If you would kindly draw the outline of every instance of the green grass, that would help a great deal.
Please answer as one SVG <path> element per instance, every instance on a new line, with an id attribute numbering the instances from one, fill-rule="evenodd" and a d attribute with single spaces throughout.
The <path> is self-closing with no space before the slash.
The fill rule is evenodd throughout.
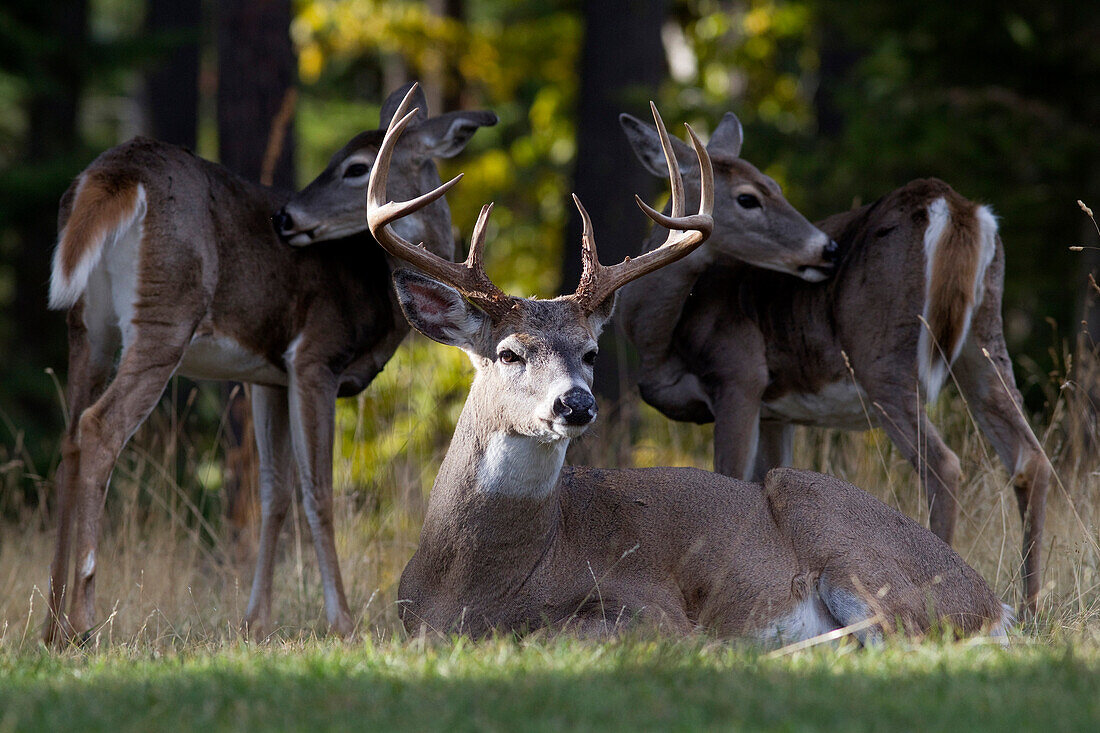
<path id="1" fill-rule="evenodd" d="M 861 651 L 847 645 L 774 658 L 754 649 L 703 642 L 628 640 L 602 644 L 546 639 L 519 643 L 508 640 L 429 645 L 414 642 L 348 643 L 307 641 L 256 647 L 234 644 L 156 653 L 118 646 L 99 653 L 55 655 L 36 652 L 0 657 L 0 730 L 221 730 L 276 729 L 557 730 L 573 728 L 691 730 L 707 729 L 850 730 L 1096 730 L 1100 724 L 1100 652 L 1094 644 L 1077 647 L 1068 642 L 1034 645 L 1019 641 L 1011 650 L 976 644 L 893 644 L 882 650 Z"/>

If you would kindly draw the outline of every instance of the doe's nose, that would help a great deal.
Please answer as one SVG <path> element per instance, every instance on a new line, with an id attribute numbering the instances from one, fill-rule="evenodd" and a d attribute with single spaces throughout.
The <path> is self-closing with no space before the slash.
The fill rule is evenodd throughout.
<path id="1" fill-rule="evenodd" d="M 555 416 L 560 417 L 568 424 L 576 426 L 588 424 L 595 418 L 597 410 L 596 402 L 591 392 L 581 388 L 575 387 L 558 397 L 554 402 L 553 409 Z"/>
<path id="2" fill-rule="evenodd" d="M 294 225 L 294 221 L 291 215 L 283 208 L 272 215 L 271 220 L 276 232 L 282 233 L 292 229 Z"/>
<path id="3" fill-rule="evenodd" d="M 830 239 L 823 249 L 823 258 L 827 263 L 836 264 L 839 259 L 839 245 L 835 240 Z"/>

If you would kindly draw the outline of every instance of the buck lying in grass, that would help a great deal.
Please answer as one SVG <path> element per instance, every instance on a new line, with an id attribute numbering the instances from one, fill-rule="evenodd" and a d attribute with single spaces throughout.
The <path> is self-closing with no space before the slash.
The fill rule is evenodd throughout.
<path id="1" fill-rule="evenodd" d="M 680 635 L 702 627 L 725 636 L 751 636 L 767 641 L 795 641 L 856 624 L 863 639 L 897 623 L 903 632 L 920 633 L 941 619 L 965 633 L 986 629 L 1002 637 L 1009 614 L 978 573 L 936 536 L 857 488 L 837 479 L 805 471 L 776 470 L 761 485 L 689 468 L 610 470 L 563 466 L 567 445 L 594 421 L 597 409 L 590 389 L 598 335 L 612 313 L 617 288 L 692 252 L 712 230 L 712 172 L 705 148 L 688 128 L 703 176 L 699 213 L 683 216 L 683 189 L 672 149 L 655 109 L 672 180 L 671 217 L 640 204 L 650 217 L 671 231 L 662 247 L 609 268 L 599 265 L 590 220 L 577 199 L 584 225 L 582 279 L 576 293 L 549 300 L 508 297 L 489 280 L 480 263 L 490 205 L 481 210 L 466 263 L 451 263 L 396 235 L 388 226 L 443 194 L 458 178 L 411 202 L 384 203 L 390 154 L 408 119 L 408 99 L 394 115 L 373 169 L 368 190 L 368 222 L 378 242 L 392 255 L 407 260 L 434 277 L 403 269 L 393 275 L 399 301 L 412 326 L 431 339 L 466 350 L 477 373 L 432 492 L 418 549 L 402 575 L 398 596 L 405 627 L 481 635 L 495 630 L 522 631 L 544 627 L 600 636 L 637 621 Z"/>

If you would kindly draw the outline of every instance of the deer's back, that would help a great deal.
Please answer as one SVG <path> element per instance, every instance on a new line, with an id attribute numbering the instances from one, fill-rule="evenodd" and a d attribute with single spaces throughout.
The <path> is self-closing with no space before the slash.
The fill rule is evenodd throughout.
<path id="1" fill-rule="evenodd" d="M 193 280 L 191 291 L 204 300 L 207 314 L 197 331 L 198 338 L 229 339 L 281 371 L 285 352 L 299 335 L 307 331 L 326 342 L 321 348 L 335 372 L 347 372 L 340 392 L 351 395 L 363 388 L 387 360 L 408 328 L 403 319 L 396 317 L 386 258 L 368 232 L 297 249 L 278 239 L 269 218 L 287 199 L 289 194 L 252 183 L 216 163 L 200 158 L 184 148 L 139 136 L 101 154 L 85 172 L 118 187 L 140 183 L 145 192 L 146 202 L 139 268 L 145 282 L 154 282 L 165 273 Z M 70 216 L 76 182 L 62 199 L 58 225 L 63 227 Z M 156 298 L 156 287 L 138 293 L 149 303 Z"/>

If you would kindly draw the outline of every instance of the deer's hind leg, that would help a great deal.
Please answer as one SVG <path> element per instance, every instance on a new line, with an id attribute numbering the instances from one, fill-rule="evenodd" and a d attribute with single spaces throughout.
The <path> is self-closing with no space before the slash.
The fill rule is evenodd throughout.
<path id="1" fill-rule="evenodd" d="M 82 413 L 76 424 L 75 440 L 79 457 L 79 475 L 71 481 L 76 495 L 69 498 L 75 511 L 76 574 L 72 590 L 70 621 L 75 634 L 87 634 L 93 627 L 95 578 L 98 562 L 96 554 L 108 482 L 116 460 L 125 444 L 157 404 L 169 380 L 177 369 L 205 309 L 205 304 L 191 292 L 194 284 L 186 281 L 175 283 L 155 279 L 148 287 L 147 302 L 141 303 L 142 292 L 136 294 L 132 319 L 122 325 L 125 344 L 116 376 L 100 397 Z"/>
<path id="2" fill-rule="evenodd" d="M 984 301 L 954 369 L 959 386 L 981 431 L 991 443 L 1000 459 L 1011 474 L 1023 528 L 1022 569 L 1024 600 L 1020 615 L 1035 614 L 1041 579 L 1041 543 L 1048 490 L 1053 468 L 1022 413 L 1022 397 L 1016 387 L 1010 359 L 1000 330 L 999 301 L 990 308 Z"/>
<path id="3" fill-rule="evenodd" d="M 929 511 L 929 529 L 950 545 L 953 539 L 958 510 L 958 493 L 962 478 L 961 466 L 958 457 L 946 444 L 924 410 L 923 395 L 918 395 L 917 389 L 882 389 L 878 383 L 860 380 L 865 385 L 880 425 L 894 444 L 914 467 L 925 490 Z"/>
<path id="4" fill-rule="evenodd" d="M 110 377 L 115 354 L 120 343 L 118 329 L 106 323 L 94 301 L 88 308 L 82 299 L 70 309 L 67 317 L 69 349 L 67 395 L 69 422 L 62 439 L 62 458 L 55 476 L 58 532 L 53 560 L 51 564 L 47 616 L 43 629 L 43 641 L 48 645 L 60 644 L 72 637 L 72 629 L 63 610 L 69 584 L 68 574 L 76 483 L 80 474 L 80 455 L 77 440 L 77 425 L 82 414 L 103 392 Z M 91 320 L 90 328 L 85 320 Z"/>

